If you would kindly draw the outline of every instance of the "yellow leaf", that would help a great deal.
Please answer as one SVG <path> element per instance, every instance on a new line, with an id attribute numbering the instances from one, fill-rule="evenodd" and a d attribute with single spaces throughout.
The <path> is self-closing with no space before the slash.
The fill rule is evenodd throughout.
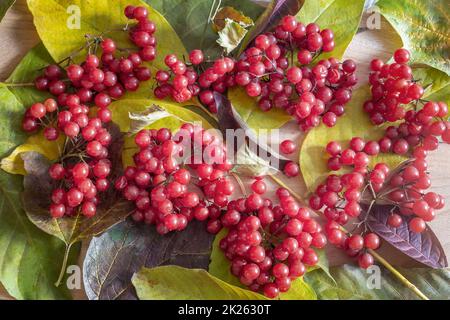
<path id="1" fill-rule="evenodd" d="M 262 111 L 259 106 L 256 99 L 248 96 L 245 91 L 245 90 L 239 87 L 233 87 L 228 92 L 228 98 L 238 114 L 242 117 L 242 120 L 247 123 L 249 127 L 255 129 L 259 128 L 268 129 L 274 129 L 279 128 L 292 119 L 292 117 L 283 110 L 274 108 L 266 112 Z"/>
<path id="2" fill-rule="evenodd" d="M 157 267 L 151 269 L 145 268 L 134 274 L 132 281 L 140 300 L 268 300 L 263 295 L 231 285 L 209 274 L 206 270 L 200 269 L 189 269 L 173 265 Z"/>
<path id="3" fill-rule="evenodd" d="M 129 39 L 128 31 L 122 31 L 129 21 L 132 25 L 137 22 L 126 19 L 124 9 L 127 5 L 144 6 L 149 10 L 148 18 L 156 24 L 155 36 L 157 41 L 157 55 L 155 60 L 146 65 L 151 66 L 153 73 L 158 69 L 165 68 L 164 59 L 167 54 L 174 53 L 179 57 L 187 56 L 187 52 L 175 31 L 163 16 L 151 7 L 138 0 L 112 0 L 27 0 L 29 8 L 33 15 L 36 28 L 39 35 L 45 46 L 55 61 L 61 61 L 83 47 L 86 43 L 85 35 L 96 36 L 100 35 L 111 38 L 116 41 L 118 48 L 129 48 L 134 46 Z M 126 94 L 128 98 L 147 98 L 153 95 L 154 80 L 143 82 L 138 91 Z M 80 54 L 74 59 L 77 63 L 84 58 L 84 54 Z"/>
<path id="4" fill-rule="evenodd" d="M 22 153 L 33 151 L 37 152 L 43 155 L 48 159 L 52 161 L 57 159 L 60 155 L 60 150 L 62 150 L 65 138 L 61 135 L 57 141 L 49 141 L 45 138 L 42 133 L 40 133 L 29 137 L 25 143 L 16 147 L 12 153 L 1 161 L 1 169 L 11 174 L 16 174 L 25 175 L 24 163 L 21 156 Z"/>
<path id="5" fill-rule="evenodd" d="M 301 147 L 300 154 L 300 163 L 302 175 L 306 185 L 311 192 L 316 188 L 330 172 L 327 166 L 328 155 L 324 150 L 329 141 L 336 141 L 346 145 L 352 137 L 360 137 L 366 140 L 379 140 L 384 134 L 384 129 L 372 124 L 368 116 L 363 109 L 363 104 L 370 96 L 370 91 L 367 85 L 355 91 L 352 100 L 347 104 L 345 115 L 339 119 L 335 127 L 329 128 L 323 125 L 313 129 L 308 133 Z M 372 164 L 380 162 L 384 162 L 392 168 L 396 167 L 406 158 L 393 154 L 386 154 L 380 153 L 380 155 L 372 158 Z"/>
<path id="6" fill-rule="evenodd" d="M 168 128 L 173 132 L 180 128 L 183 122 L 200 123 L 206 129 L 210 129 L 214 127 L 211 124 L 198 114 L 185 107 L 183 107 L 178 104 L 165 101 L 149 99 L 130 99 L 113 102 L 110 106 L 113 116 L 111 120 L 120 127 L 121 132 L 129 132 L 131 121 L 129 117 L 129 113 L 138 113 L 146 110 L 153 105 L 157 105 L 163 108 L 174 116 L 169 117 L 158 120 L 145 128 L 150 129 Z M 124 142 L 124 146 L 122 156 L 123 165 L 126 167 L 133 164 L 134 162 L 132 157 L 138 149 L 134 142 L 134 137 L 126 136 Z"/>

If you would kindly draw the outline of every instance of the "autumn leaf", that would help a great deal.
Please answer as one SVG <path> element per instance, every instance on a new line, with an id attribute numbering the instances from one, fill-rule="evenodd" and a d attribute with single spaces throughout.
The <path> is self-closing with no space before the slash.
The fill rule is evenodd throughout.
<path id="1" fill-rule="evenodd" d="M 143 267 L 151 268 L 163 265 L 177 265 L 189 268 L 200 268 L 207 269 L 213 236 L 206 231 L 204 223 L 196 222 L 189 223 L 188 227 L 182 232 L 173 232 L 164 236 L 157 233 L 155 227 L 136 223 L 130 220 L 121 223 L 99 236 L 93 238 L 89 245 L 83 267 L 84 285 L 89 300 L 120 300 L 137 299 L 136 293 L 132 286 L 131 279 L 134 273 L 139 271 Z"/>
<path id="2" fill-rule="evenodd" d="M 442 0 L 424 1 L 418 0 L 379 0 L 376 5 L 380 12 L 389 22 L 401 37 L 404 47 L 411 51 L 411 62 L 427 64 L 450 75 L 450 27 L 448 21 L 448 0 Z"/>
<path id="3" fill-rule="evenodd" d="M 211 275 L 206 271 L 202 269 L 189 269 L 176 266 L 163 266 L 150 269 L 144 268 L 133 276 L 132 281 L 138 295 L 141 300 L 268 300 L 263 295 L 231 285 Z"/>

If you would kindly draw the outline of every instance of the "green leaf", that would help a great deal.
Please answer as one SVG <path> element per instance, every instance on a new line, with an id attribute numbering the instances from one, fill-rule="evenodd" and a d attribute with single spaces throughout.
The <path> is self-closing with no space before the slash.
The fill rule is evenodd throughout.
<path id="1" fill-rule="evenodd" d="M 419 80 L 422 85 L 426 89 L 424 93 L 424 97 L 428 100 L 437 101 L 442 101 L 446 103 L 446 104 L 450 104 L 450 76 L 443 72 L 437 69 L 423 65 L 413 66 L 413 73 L 415 79 Z"/>
<path id="2" fill-rule="evenodd" d="M 382 14 L 395 29 L 402 39 L 404 47 L 411 51 L 411 62 L 423 63 L 442 71 L 450 76 L 450 52 L 449 48 L 450 36 L 450 26 L 448 22 L 448 0 L 442 0 L 425 1 L 417 0 L 378 0 L 377 6 Z"/>
<path id="3" fill-rule="evenodd" d="M 72 55 L 86 45 L 86 35 L 94 36 L 103 35 L 115 40 L 119 48 L 130 48 L 134 47 L 129 38 L 128 31 L 122 31 L 129 21 L 133 26 L 136 21 L 130 21 L 124 16 L 124 9 L 127 5 L 146 6 L 149 12 L 149 19 L 154 22 L 157 27 L 155 34 L 157 41 L 157 55 L 155 60 L 145 64 L 152 69 L 153 73 L 158 69 L 165 69 L 164 57 L 171 53 L 176 53 L 179 57 L 188 55 L 179 37 L 164 17 L 151 7 L 146 5 L 141 0 L 119 0 L 115 1 L 101 0 L 96 1 L 84 0 L 27 0 L 29 8 L 33 15 L 36 28 L 39 35 L 48 51 L 55 61 L 60 61 Z M 153 95 L 154 79 L 142 83 L 136 92 L 130 92 L 126 94 L 126 98 L 145 98 Z M 71 23 L 77 12 L 67 11 L 69 7 L 75 5 L 80 9 L 80 23 L 79 28 Z M 75 62 L 80 62 L 88 51 L 84 50 L 74 58 Z"/>
<path id="4" fill-rule="evenodd" d="M 225 25 L 223 29 L 218 32 L 219 37 L 217 42 L 221 47 L 225 49 L 226 53 L 229 54 L 236 48 L 237 48 L 247 33 L 247 29 L 239 23 L 226 17 L 225 21 Z"/>
<path id="5" fill-rule="evenodd" d="M 21 205 L 22 177 L 18 176 L 11 176 L 0 170 L 0 280 L 10 295 L 18 299 L 71 299 L 70 293 L 64 284 L 57 288 L 54 284 L 57 280 L 61 261 L 65 251 L 65 246 L 61 241 L 42 232 L 29 221 Z M 75 265 L 81 247 L 77 246 L 72 251 L 68 261 L 69 265 Z"/>
<path id="6" fill-rule="evenodd" d="M 301 21 L 306 24 L 314 22 L 318 24 L 321 29 L 330 28 L 334 33 L 335 48 L 332 52 L 321 54 L 320 59 L 331 57 L 342 58 L 346 49 L 352 40 L 358 29 L 364 8 L 364 0 L 347 1 L 347 0 L 315 0 L 313 1 L 305 1 L 305 3 L 297 15 L 297 18 Z"/>
<path id="7" fill-rule="evenodd" d="M 316 292 L 319 299 L 324 300 L 359 300 L 363 299 L 386 300 L 406 300 L 417 299 L 419 298 L 386 269 L 371 269 L 374 270 L 381 270 L 379 274 L 367 271 L 355 266 L 347 265 L 331 268 L 331 273 L 335 280 L 335 284 L 322 270 L 315 270 L 305 275 L 305 280 Z M 422 268 L 408 269 L 400 268 L 399 271 L 430 299 L 448 299 L 450 296 L 450 289 L 448 285 L 450 278 L 450 273 L 449 269 L 434 269 Z"/>
<path id="8" fill-rule="evenodd" d="M 142 268 L 139 272 L 134 274 L 132 281 L 140 300 L 268 300 L 263 295 L 231 285 L 211 275 L 206 271 L 202 269 L 189 269 L 177 266 L 163 266 L 150 269 L 146 268 Z"/>
<path id="9" fill-rule="evenodd" d="M 168 20 L 182 40 L 186 48 L 190 51 L 194 49 L 202 49 L 206 55 L 212 58 L 217 57 L 221 54 L 222 50 L 217 43 L 217 34 L 214 32 L 212 24 L 208 22 L 211 8 L 216 1 L 208 0 L 173 0 L 169 1 L 163 0 L 144 0 L 161 13 Z M 220 6 L 229 6 L 242 12 L 254 21 L 265 9 L 252 1 L 232 0 L 222 0 Z M 215 5 L 213 9 L 217 9 Z"/>
<path id="10" fill-rule="evenodd" d="M 373 125 L 362 107 L 364 102 L 370 97 L 370 91 L 367 85 L 355 91 L 352 99 L 346 106 L 346 113 L 338 121 L 335 127 L 329 128 L 322 124 L 309 132 L 304 140 L 300 149 L 300 159 L 299 161 L 303 178 L 308 190 L 312 192 L 323 180 L 329 173 L 327 165 L 328 157 L 325 151 L 326 144 L 331 141 L 336 141 L 342 143 L 347 143 L 352 137 L 360 137 L 366 140 L 379 140 L 384 134 L 384 129 Z M 372 158 L 372 164 L 383 162 L 393 168 L 397 167 L 406 158 L 392 154 L 381 154 Z"/>
<path id="11" fill-rule="evenodd" d="M 24 106 L 29 106 L 38 101 L 43 101 L 51 96 L 48 92 L 39 91 L 34 86 L 34 81 L 36 77 L 42 74 L 42 69 L 48 65 L 54 63 L 54 62 L 42 42 L 41 42 L 27 53 L 6 81 L 6 84 L 9 89 Z M 13 84 L 28 84 L 24 86 L 16 86 Z"/>
<path id="12" fill-rule="evenodd" d="M 209 266 L 209 270 L 210 274 L 234 286 L 245 288 L 243 284 L 240 283 L 239 279 L 232 274 L 230 270 L 230 262 L 223 253 L 219 246 L 220 240 L 226 236 L 228 230 L 224 229 L 218 234 L 217 234 L 212 247 L 211 258 L 211 262 Z M 288 292 L 280 294 L 280 299 L 285 300 L 313 300 L 317 299 L 315 292 L 301 277 L 292 282 L 292 286 Z"/>
<path id="13" fill-rule="evenodd" d="M 250 128 L 255 129 L 262 128 L 270 130 L 271 129 L 278 129 L 286 123 L 292 120 L 292 117 L 283 110 L 276 108 L 274 108 L 266 112 L 262 111 L 258 104 L 257 100 L 248 96 L 244 89 L 240 87 L 235 87 L 228 90 L 228 98 L 236 111 L 242 119 Z"/>
<path id="14" fill-rule="evenodd" d="M 15 0 L 3 0 L 1 4 L 0 2 L 0 23 L 6 13 L 9 9 L 15 2 Z"/>
<path id="15" fill-rule="evenodd" d="M 58 240 L 42 232 L 28 220 L 23 209 L 20 195 L 23 190 L 22 177 L 9 175 L 0 169 L 0 280 L 10 295 L 18 299 L 65 299 L 70 298 L 68 290 L 62 287 L 58 288 L 53 285 L 57 279 L 61 260 L 64 253 L 64 245 Z M 27 138 L 20 128 L 24 107 L 6 87 L 0 86 L 0 143 L 0 157 L 2 157 L 18 144 L 22 142 Z M 69 264 L 75 264 L 79 247 L 76 247 L 69 260 Z"/>

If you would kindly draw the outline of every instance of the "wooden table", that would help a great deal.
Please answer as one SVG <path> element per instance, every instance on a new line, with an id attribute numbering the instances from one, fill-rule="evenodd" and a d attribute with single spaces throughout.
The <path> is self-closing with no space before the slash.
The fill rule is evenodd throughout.
<path id="1" fill-rule="evenodd" d="M 26 53 L 40 41 L 34 26 L 33 21 L 25 0 L 18 0 L 6 15 L 0 25 L 0 81 L 4 81 Z M 391 56 L 394 50 L 402 46 L 400 38 L 388 23 L 382 18 L 381 30 L 366 30 L 356 35 L 346 52 L 345 57 L 354 59 L 358 65 L 358 78 L 363 81 L 367 80 L 369 62 L 374 56 L 386 60 Z M 450 203 L 450 151 L 449 145 L 442 145 L 439 150 L 430 157 L 430 168 L 433 184 L 432 190 L 444 195 L 449 203 Z M 436 219 L 432 222 L 431 226 L 443 245 L 448 257 L 450 253 L 450 204 L 445 209 L 440 211 Z M 379 252 L 395 265 L 412 266 L 417 265 L 407 257 L 388 246 L 383 246 Z M 332 264 L 344 263 L 347 259 L 335 250 L 329 248 Z M 73 293 L 76 298 L 85 298 L 82 290 Z M 364 29 L 368 17 L 364 16 L 361 25 Z M 0 285 L 0 296 L 8 297 Z"/>

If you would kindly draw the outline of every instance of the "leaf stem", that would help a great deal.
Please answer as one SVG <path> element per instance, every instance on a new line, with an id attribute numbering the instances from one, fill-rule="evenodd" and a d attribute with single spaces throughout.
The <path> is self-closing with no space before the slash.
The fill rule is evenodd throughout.
<path id="1" fill-rule="evenodd" d="M 407 287 L 423 300 L 429 300 L 429 298 L 423 293 L 413 284 L 407 279 L 397 270 L 387 261 L 381 256 L 373 250 L 369 248 L 368 252 L 378 261 L 386 268 L 392 273 Z"/>
<path id="2" fill-rule="evenodd" d="M 6 82 L 3 84 L 7 87 L 31 87 L 35 85 L 34 83 L 10 83 Z"/>
<path id="3" fill-rule="evenodd" d="M 399 279 L 399 281 L 412 291 L 423 300 L 429 300 L 429 298 L 423 293 L 413 284 L 407 279 L 386 260 L 381 256 L 373 250 L 369 249 L 368 252 L 379 262 L 386 268 L 395 276 Z M 269 175 L 270 178 L 278 184 L 288 190 L 294 198 L 295 198 L 303 205 L 309 207 L 301 196 L 292 190 L 287 186 L 279 179 L 273 175 Z M 322 212 L 313 210 L 317 215 L 322 216 Z M 348 234 L 348 231 L 343 228 L 341 229 Z"/>
<path id="4" fill-rule="evenodd" d="M 232 175 L 237 182 L 239 186 L 241 191 L 246 198 L 247 196 L 247 192 L 244 184 L 241 179 L 236 173 L 232 172 L 230 174 Z"/>
<path id="5" fill-rule="evenodd" d="M 66 271 L 68 259 L 70 251 L 72 244 L 66 244 L 65 252 L 60 272 L 58 279 L 55 284 L 56 287 L 59 287 L 62 281 Z"/>

